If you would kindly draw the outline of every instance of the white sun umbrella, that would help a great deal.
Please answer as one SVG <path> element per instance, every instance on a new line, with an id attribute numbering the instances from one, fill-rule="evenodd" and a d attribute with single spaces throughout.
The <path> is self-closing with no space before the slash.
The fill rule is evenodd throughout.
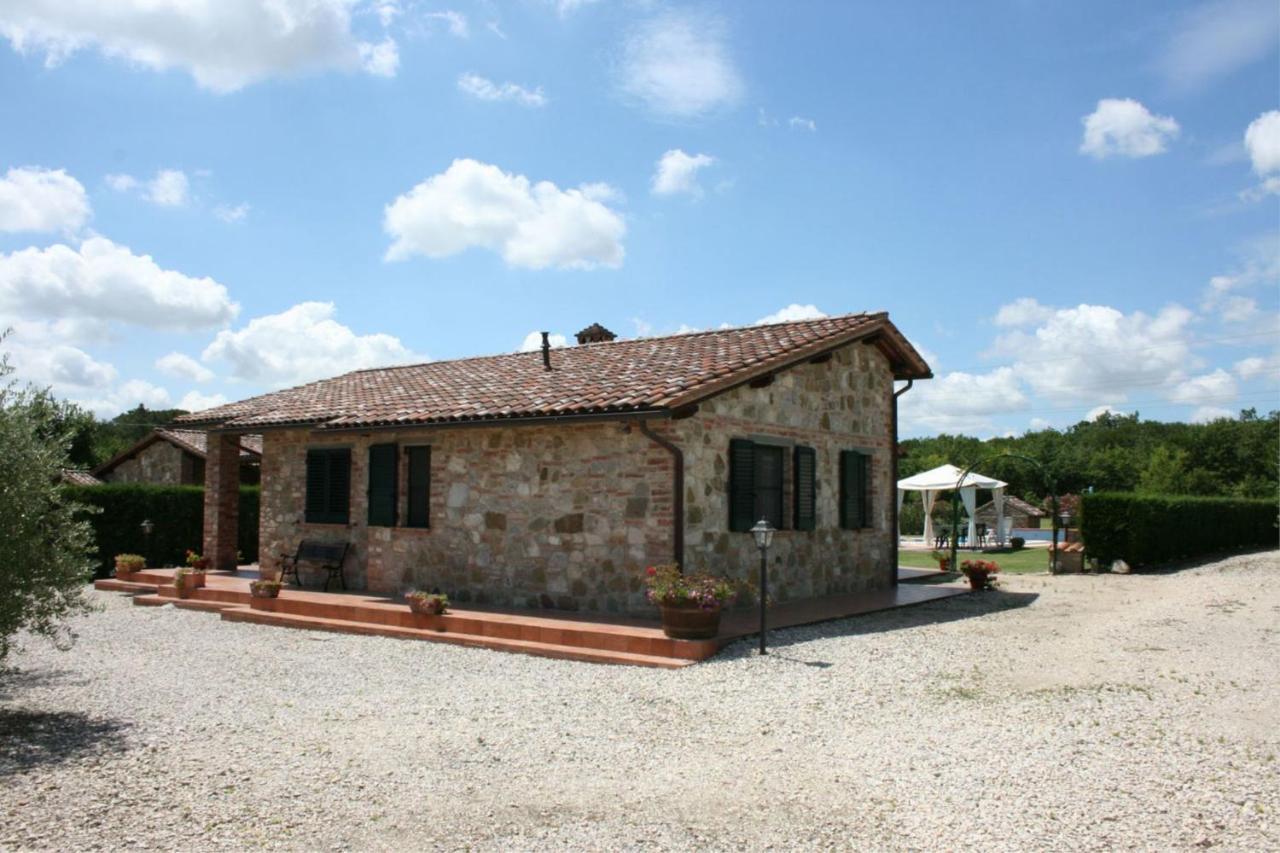
<path id="1" fill-rule="evenodd" d="M 1002 542 L 1004 534 L 1004 493 L 1007 483 L 976 472 L 971 472 L 960 482 L 963 471 L 953 465 L 945 464 L 936 468 L 916 474 L 898 481 L 898 506 L 900 511 L 906 491 L 920 492 L 924 503 L 925 521 L 924 539 L 927 543 L 933 540 L 931 512 L 939 492 L 952 491 L 958 488 L 968 516 L 968 537 L 970 542 L 976 541 L 976 492 L 978 488 L 992 490 L 997 514 L 997 538 Z"/>

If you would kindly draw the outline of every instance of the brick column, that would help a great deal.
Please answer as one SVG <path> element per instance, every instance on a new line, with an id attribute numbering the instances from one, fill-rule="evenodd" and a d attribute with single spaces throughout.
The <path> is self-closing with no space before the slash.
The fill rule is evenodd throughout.
<path id="1" fill-rule="evenodd" d="M 235 570 L 237 565 L 240 435 L 210 432 L 207 435 L 207 452 L 205 482 L 203 538 L 203 554 L 212 559 L 211 568 L 221 570 Z"/>

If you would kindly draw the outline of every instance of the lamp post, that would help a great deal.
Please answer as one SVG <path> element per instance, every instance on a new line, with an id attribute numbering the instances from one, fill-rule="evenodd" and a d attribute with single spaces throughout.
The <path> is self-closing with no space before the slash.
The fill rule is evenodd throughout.
<path id="1" fill-rule="evenodd" d="M 141 522 L 140 527 L 144 537 L 145 558 L 148 563 L 151 561 L 152 552 L 151 545 L 151 538 L 155 525 L 150 519 L 145 519 Z"/>
<path id="2" fill-rule="evenodd" d="M 767 621 L 766 613 L 768 596 L 767 577 L 767 553 L 772 541 L 775 530 L 766 519 L 761 519 L 750 530 L 761 556 L 760 569 L 760 587 L 759 591 L 760 611 L 759 651 L 762 656 L 767 654 L 766 643 Z"/>

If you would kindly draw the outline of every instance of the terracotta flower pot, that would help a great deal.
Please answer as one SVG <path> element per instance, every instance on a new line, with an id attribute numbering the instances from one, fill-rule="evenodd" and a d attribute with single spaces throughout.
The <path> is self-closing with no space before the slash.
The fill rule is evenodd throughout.
<path id="1" fill-rule="evenodd" d="M 406 596 L 406 600 L 410 608 L 415 614 L 424 615 L 440 615 L 443 611 L 441 603 L 438 599 L 430 599 L 413 596 Z"/>
<path id="2" fill-rule="evenodd" d="M 261 599 L 273 599 L 278 597 L 280 592 L 280 587 L 273 585 L 266 585 L 260 586 L 251 584 L 250 590 L 252 598 Z"/>
<path id="3" fill-rule="evenodd" d="M 664 633 L 669 637 L 676 639 L 697 640 L 715 638 L 720 630 L 721 608 L 704 609 L 697 604 L 669 604 L 660 605 Z"/>
<path id="4" fill-rule="evenodd" d="M 938 567 L 940 571 L 945 572 L 949 571 L 950 563 L 950 559 L 943 559 L 938 562 Z"/>
<path id="5" fill-rule="evenodd" d="M 183 578 L 175 579 L 174 586 L 177 597 L 181 599 L 185 599 L 190 597 L 196 588 L 194 580 L 194 576 L 187 576 Z"/>
<path id="6" fill-rule="evenodd" d="M 965 573 L 969 581 L 972 590 L 977 591 L 985 589 L 987 587 L 989 576 L 989 572 L 984 569 L 967 569 Z"/>

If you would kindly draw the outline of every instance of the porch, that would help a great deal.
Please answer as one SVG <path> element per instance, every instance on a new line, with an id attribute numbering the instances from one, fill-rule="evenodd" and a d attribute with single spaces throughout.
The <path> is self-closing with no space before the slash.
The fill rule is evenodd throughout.
<path id="1" fill-rule="evenodd" d="M 248 585 L 259 576 L 252 565 L 235 573 L 208 571 L 205 585 L 185 599 L 178 598 L 173 583 L 174 569 L 150 569 L 134 574 L 129 580 L 105 579 L 94 582 L 97 589 L 132 594 L 136 606 L 167 606 L 216 613 L 226 621 L 447 643 L 579 661 L 670 668 L 682 667 L 713 656 L 721 647 L 757 632 L 758 616 L 753 608 L 725 614 L 718 637 L 704 641 L 674 640 L 665 636 L 657 620 L 640 620 L 596 614 L 587 615 L 480 608 L 450 608 L 433 629 L 427 619 L 414 614 L 404 602 L 381 595 L 353 592 L 325 592 L 287 587 L 274 599 L 253 599 Z M 968 593 L 968 587 L 959 585 L 905 583 L 885 590 L 788 602 L 769 609 L 770 630 L 808 624 L 912 605 Z"/>

